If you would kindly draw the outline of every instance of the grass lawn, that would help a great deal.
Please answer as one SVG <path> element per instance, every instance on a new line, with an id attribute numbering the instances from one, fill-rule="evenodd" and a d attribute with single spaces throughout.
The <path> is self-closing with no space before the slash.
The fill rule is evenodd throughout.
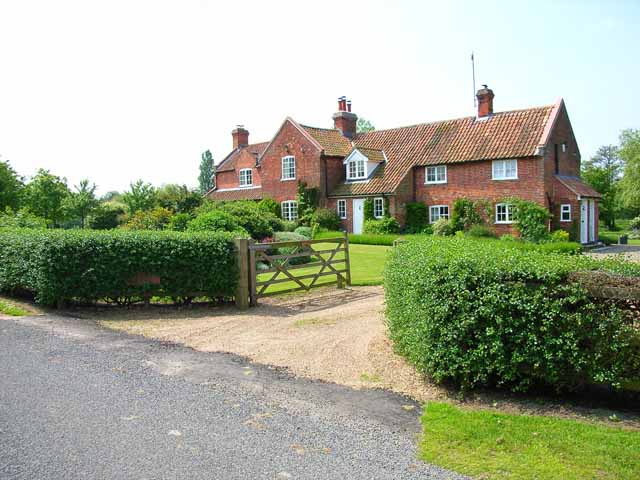
<path id="1" fill-rule="evenodd" d="M 602 223 L 600 223 L 599 228 L 599 239 L 605 243 L 612 244 L 617 244 L 619 236 L 626 234 L 631 235 L 631 229 L 629 228 L 629 224 L 630 220 L 625 219 L 616 220 L 616 227 L 619 229 L 615 231 L 608 230 L 606 226 Z M 628 242 L 631 245 L 640 245 L 640 239 L 629 239 Z"/>
<path id="2" fill-rule="evenodd" d="M 375 245 L 354 244 L 350 244 L 349 249 L 350 254 L 351 274 L 352 285 L 360 286 L 369 285 L 381 285 L 383 280 L 382 274 L 387 253 L 391 247 Z M 270 288 L 266 291 L 270 293 L 291 289 L 298 285 L 293 282 L 285 282 L 268 287 Z M 293 271 L 295 277 L 318 272 L 320 268 L 318 265 L 314 267 L 302 268 Z M 336 244 L 326 243 L 313 244 L 314 249 L 321 250 L 334 248 Z M 336 280 L 335 276 L 320 277 L 316 284 L 330 283 Z M 269 280 L 274 273 L 267 273 L 258 275 L 259 281 Z M 332 266 L 337 269 L 342 269 L 345 265 L 339 263 Z M 341 253 L 336 255 L 335 259 L 345 258 Z M 278 279 L 285 278 L 284 274 L 279 274 Z M 302 282 L 308 284 L 311 280 L 307 279 Z"/>
<path id="3" fill-rule="evenodd" d="M 22 316 L 30 314 L 26 311 L 1 299 L 0 300 L 0 314 L 8 315 L 13 316 Z"/>
<path id="4" fill-rule="evenodd" d="M 445 403 L 429 402 L 422 419 L 425 434 L 420 445 L 420 455 L 423 460 L 476 478 L 521 480 L 528 479 L 640 479 L 640 432 L 549 417 L 501 414 L 490 411 L 466 411 Z"/>

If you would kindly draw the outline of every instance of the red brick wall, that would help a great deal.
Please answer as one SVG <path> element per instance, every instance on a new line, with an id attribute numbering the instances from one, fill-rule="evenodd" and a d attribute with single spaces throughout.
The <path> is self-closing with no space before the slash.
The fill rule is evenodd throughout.
<path id="1" fill-rule="evenodd" d="M 354 230 L 352 229 L 353 223 L 353 217 L 352 215 L 353 211 L 352 198 L 343 198 L 346 200 L 347 214 L 347 218 L 341 221 L 342 225 L 342 230 L 345 230 L 351 233 Z M 327 208 L 331 209 L 337 212 L 337 203 L 338 199 L 334 198 L 328 198 L 327 201 Z"/>
<path id="2" fill-rule="evenodd" d="M 324 192 L 331 192 L 335 187 L 339 183 L 344 181 L 346 176 L 345 167 L 343 163 L 343 158 L 339 157 L 325 157 L 326 173 L 325 188 Z"/>
<path id="3" fill-rule="evenodd" d="M 545 180 L 547 184 L 547 191 L 552 191 L 552 187 L 553 177 L 555 173 L 555 150 L 554 145 L 558 145 L 557 150 L 558 154 L 559 172 L 560 175 L 579 176 L 581 159 L 576 140 L 572 130 L 569 118 L 566 110 L 563 106 L 559 114 L 550 136 L 549 142 L 545 151 L 544 159 L 545 169 Z M 562 143 L 567 143 L 567 148 L 566 152 L 562 152 Z"/>
<path id="4" fill-rule="evenodd" d="M 239 187 L 239 169 L 251 168 L 253 177 L 253 185 L 257 186 L 261 185 L 260 171 L 256 166 L 256 156 L 246 150 L 242 150 L 236 160 L 236 166 L 235 170 L 218 172 L 216 175 L 216 185 L 217 189 L 235 188 Z"/>
<path id="5" fill-rule="evenodd" d="M 575 194 L 554 178 L 553 181 L 553 192 L 552 196 L 553 202 L 550 209 L 553 215 L 552 222 L 552 230 L 562 229 L 570 233 L 572 240 L 580 241 L 580 202 Z M 571 222 L 560 222 L 561 204 L 571 204 Z"/>

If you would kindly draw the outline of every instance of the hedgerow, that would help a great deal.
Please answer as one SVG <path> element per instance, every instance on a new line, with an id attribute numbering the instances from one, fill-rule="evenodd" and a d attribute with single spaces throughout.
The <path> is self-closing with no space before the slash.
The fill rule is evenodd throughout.
<path id="1" fill-rule="evenodd" d="M 393 249 L 386 267 L 384 279 L 389 330 L 397 351 L 438 382 L 450 381 L 465 388 L 489 385 L 497 385 L 521 392 L 541 383 L 559 390 L 572 390 L 588 384 L 603 384 L 614 386 L 638 376 L 636 368 L 640 359 L 640 334 L 633 327 L 628 313 L 615 302 L 593 299 L 583 285 L 567 280 L 571 271 L 602 270 L 640 278 L 640 265 L 612 260 L 602 262 L 583 256 L 549 254 L 539 250 L 508 247 L 512 243 L 489 240 L 427 237 L 401 244 Z"/>
<path id="2" fill-rule="evenodd" d="M 39 303 L 51 305 L 61 300 L 95 301 L 102 299 L 116 300 L 151 295 L 180 297 L 203 296 L 208 297 L 233 296 L 237 283 L 236 251 L 232 235 L 223 233 L 193 233 L 138 231 L 98 231 L 24 230 L 0 230 L 0 291 L 24 290 L 32 292 Z"/>

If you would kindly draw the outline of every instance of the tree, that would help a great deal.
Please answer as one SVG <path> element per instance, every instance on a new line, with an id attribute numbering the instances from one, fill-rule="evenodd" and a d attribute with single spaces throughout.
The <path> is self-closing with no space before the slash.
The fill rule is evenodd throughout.
<path id="1" fill-rule="evenodd" d="M 600 213 L 602 218 L 609 229 L 615 229 L 615 219 L 618 212 L 618 199 L 619 183 L 623 166 L 623 161 L 620 157 L 618 147 L 611 145 L 606 145 L 599 148 L 594 156 L 583 164 L 582 175 L 586 182 L 603 195 L 600 204 Z"/>
<path id="2" fill-rule="evenodd" d="M 362 117 L 357 119 L 357 123 L 356 128 L 357 133 L 365 133 L 370 132 L 375 130 L 374 126 L 370 121 Z"/>
<path id="3" fill-rule="evenodd" d="M 126 205 L 128 213 L 131 215 L 140 210 L 149 210 L 156 206 L 157 202 L 157 193 L 155 187 L 149 183 L 145 183 L 143 180 L 139 180 L 130 184 L 130 190 L 126 192 L 122 195 L 122 202 Z"/>
<path id="4" fill-rule="evenodd" d="M 8 207 L 14 210 L 20 207 L 20 198 L 23 187 L 24 186 L 22 180 L 13 169 L 7 161 L 0 161 L 0 211 L 4 211 Z"/>
<path id="5" fill-rule="evenodd" d="M 622 132 L 620 136 L 620 156 L 625 165 L 623 177 L 620 183 L 621 191 L 621 198 L 624 206 L 634 211 L 635 214 L 640 213 L 640 130 L 634 129 L 627 129 Z"/>
<path id="6" fill-rule="evenodd" d="M 113 229 L 119 226 L 122 218 L 125 214 L 125 210 L 124 206 L 116 202 L 105 202 L 98 205 L 92 212 L 86 221 L 91 228 L 100 230 Z"/>
<path id="7" fill-rule="evenodd" d="M 40 169 L 25 187 L 24 194 L 24 205 L 34 214 L 45 219 L 50 226 L 59 226 L 65 216 L 64 203 L 70 192 L 67 186 L 66 179 L 51 174 L 48 170 Z"/>
<path id="8" fill-rule="evenodd" d="M 214 180 L 215 170 L 214 161 L 211 153 L 208 149 L 207 151 L 203 152 L 201 156 L 200 168 L 200 173 L 198 178 L 199 186 L 199 190 L 201 194 L 207 193 L 214 185 Z"/>
<path id="9" fill-rule="evenodd" d="M 94 184 L 90 184 L 88 179 L 82 179 L 80 184 L 74 187 L 76 191 L 70 193 L 65 202 L 65 207 L 67 212 L 70 217 L 79 219 L 80 221 L 81 228 L 85 228 L 86 219 L 91 212 L 97 207 L 98 203 L 95 195 L 96 185 Z"/>
<path id="10" fill-rule="evenodd" d="M 192 213 L 202 202 L 202 197 L 198 192 L 190 190 L 186 185 L 170 184 L 165 184 L 160 187 L 157 192 L 158 203 L 163 207 L 171 210 L 175 213 Z"/>

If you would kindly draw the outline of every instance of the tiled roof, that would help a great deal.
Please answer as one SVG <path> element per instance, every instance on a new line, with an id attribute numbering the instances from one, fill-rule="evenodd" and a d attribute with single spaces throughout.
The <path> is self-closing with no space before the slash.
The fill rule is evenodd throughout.
<path id="1" fill-rule="evenodd" d="M 385 162 L 385 155 L 382 150 L 360 147 L 356 149 L 367 157 L 370 162 L 382 163 Z"/>
<path id="2" fill-rule="evenodd" d="M 220 163 L 216 168 L 216 172 L 221 172 L 233 170 L 235 169 L 235 163 L 238 157 L 245 151 L 255 155 L 261 155 L 269 143 L 270 142 L 260 142 L 262 143 L 251 144 L 245 147 L 239 148 L 234 150 L 226 157 Z"/>
<path id="3" fill-rule="evenodd" d="M 383 169 L 379 167 L 368 182 L 339 185 L 331 192 L 330 196 L 393 193 L 412 167 L 483 160 L 534 156 L 556 105 L 498 113 L 482 119 L 471 117 L 358 134 L 353 144 L 357 149 L 364 148 L 383 150 L 388 160 Z"/>
<path id="4" fill-rule="evenodd" d="M 583 182 L 581 178 L 573 176 L 556 175 L 556 178 L 565 186 L 571 191 L 575 193 L 578 197 L 594 197 L 599 198 L 603 196 L 594 189 L 588 185 Z"/>
<path id="5" fill-rule="evenodd" d="M 335 156 L 346 157 L 351 151 L 352 147 L 351 142 L 336 129 L 328 129 L 312 127 L 301 125 L 301 127 L 305 130 L 321 145 L 324 150 L 324 154 L 328 156 Z"/>
<path id="6" fill-rule="evenodd" d="M 262 188 L 239 188 L 241 189 L 227 190 L 223 190 L 219 191 L 215 190 L 206 195 L 212 200 L 224 201 L 247 200 L 258 200 L 262 199 Z"/>

